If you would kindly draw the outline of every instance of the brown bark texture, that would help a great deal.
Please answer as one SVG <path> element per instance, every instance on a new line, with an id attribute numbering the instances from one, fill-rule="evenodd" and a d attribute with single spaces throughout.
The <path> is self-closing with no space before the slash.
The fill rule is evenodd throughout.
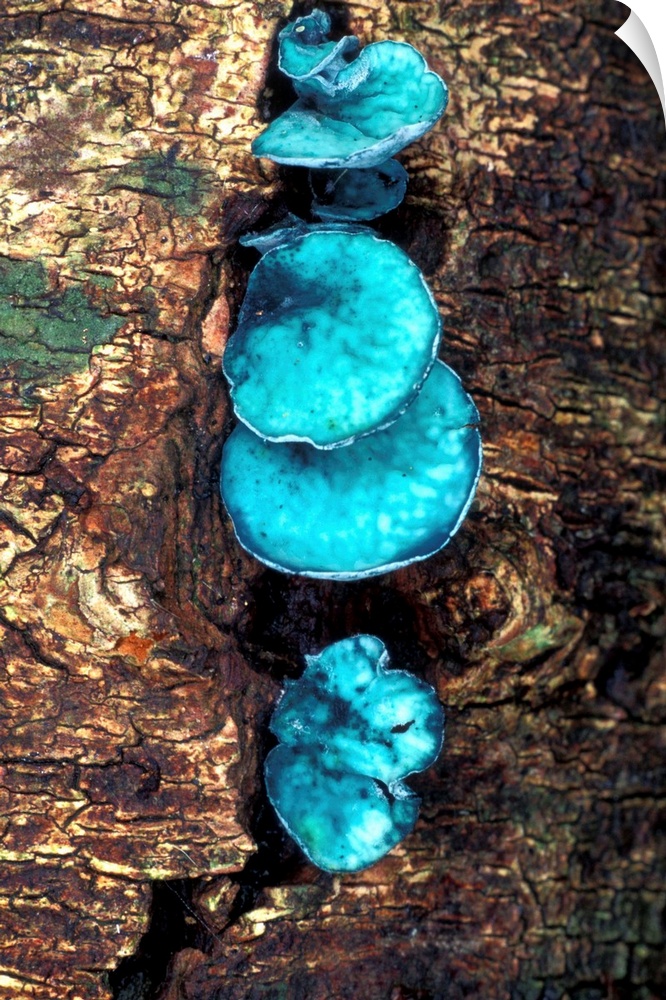
<path id="1" fill-rule="evenodd" d="M 330 7 L 336 22 L 367 42 L 394 37 L 414 44 L 451 87 L 451 104 L 442 122 L 400 156 L 411 176 L 406 202 L 376 227 L 403 247 L 424 271 L 445 320 L 442 358 L 459 372 L 482 412 L 485 464 L 476 502 L 455 540 L 435 558 L 358 584 L 321 582 L 270 572 L 239 548 L 216 489 L 222 443 L 233 423 L 219 362 L 255 256 L 238 248 L 238 235 L 271 222 L 299 193 L 300 175 L 252 159 L 249 142 L 290 97 L 275 69 L 275 36 L 293 10 L 287 0 L 0 0 L 0 667 L 0 997 L 4 1000 L 318 1000 L 361 997 L 365 1000 L 655 1000 L 666 995 L 664 846 L 666 681 L 664 671 L 663 403 L 664 122 L 655 89 L 637 59 L 614 34 L 629 11 L 612 0 L 374 0 Z M 414 833 L 371 870 L 339 878 L 315 870 L 281 831 L 261 789 L 261 762 L 271 743 L 266 724 L 284 678 L 299 675 L 304 655 L 361 630 L 383 638 L 395 663 L 433 683 L 447 711 L 447 737 L 438 764 L 410 780 L 423 802 Z"/>

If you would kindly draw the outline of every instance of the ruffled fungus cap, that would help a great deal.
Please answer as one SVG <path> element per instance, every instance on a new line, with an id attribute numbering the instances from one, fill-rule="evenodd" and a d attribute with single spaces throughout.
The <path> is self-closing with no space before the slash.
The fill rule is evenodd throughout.
<path id="1" fill-rule="evenodd" d="M 377 861 L 410 832 L 417 818 L 419 800 L 402 780 L 411 773 L 425 769 L 437 759 L 443 742 L 444 713 L 432 687 L 405 670 L 388 670 L 388 656 L 383 643 L 373 635 L 358 635 L 330 645 L 320 655 L 307 658 L 307 669 L 298 681 L 288 681 L 270 724 L 280 743 L 266 758 L 265 773 L 268 796 L 284 825 L 314 864 L 327 871 L 357 871 Z"/>
<path id="2" fill-rule="evenodd" d="M 448 90 L 441 78 L 429 69 L 422 55 L 408 43 L 383 41 L 367 45 L 352 62 L 346 58 L 356 50 L 357 40 L 349 36 L 337 43 L 325 41 L 328 35 L 327 16 L 316 10 L 310 16 L 298 19 L 281 32 L 279 66 L 291 78 L 299 98 L 295 104 L 271 123 L 252 145 L 254 155 L 268 158 L 278 163 L 322 168 L 355 167 L 366 168 L 380 164 L 430 129 L 442 115 L 448 102 Z"/>

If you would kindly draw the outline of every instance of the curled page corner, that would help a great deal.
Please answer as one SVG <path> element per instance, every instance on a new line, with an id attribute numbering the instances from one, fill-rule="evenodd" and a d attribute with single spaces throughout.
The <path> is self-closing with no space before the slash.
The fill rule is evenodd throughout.
<path id="1" fill-rule="evenodd" d="M 624 24 L 616 31 L 616 35 L 628 45 L 639 59 L 649 74 L 657 90 L 666 117 L 666 107 L 662 69 L 666 61 L 666 31 L 663 30 L 664 14 L 661 3 L 655 5 L 652 0 L 629 0 L 629 4 L 632 8 L 630 15 Z"/>

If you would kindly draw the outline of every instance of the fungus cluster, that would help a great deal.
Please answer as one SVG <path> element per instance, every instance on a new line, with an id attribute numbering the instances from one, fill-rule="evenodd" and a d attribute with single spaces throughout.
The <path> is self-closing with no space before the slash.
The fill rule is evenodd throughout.
<path id="1" fill-rule="evenodd" d="M 406 174 L 399 162 L 385 158 L 431 127 L 447 106 L 447 89 L 412 46 L 386 40 L 361 49 L 353 35 L 331 42 L 329 16 L 318 10 L 289 24 L 280 34 L 280 68 L 292 78 L 299 99 L 253 143 L 254 153 L 280 162 L 310 166 L 316 224 L 291 217 L 286 224 L 244 240 L 263 255 L 250 278 L 235 334 L 228 341 L 223 364 L 239 424 L 224 446 L 221 474 L 221 491 L 241 545 L 266 564 L 281 571 L 315 577 L 352 580 L 383 573 L 431 555 L 446 544 L 465 516 L 478 480 L 481 457 L 477 410 L 455 374 L 437 359 L 442 325 L 434 299 L 419 269 L 402 250 L 361 223 L 398 205 L 406 187 Z"/>
<path id="2" fill-rule="evenodd" d="M 404 196 L 408 175 L 392 155 L 433 125 L 447 106 L 447 88 L 410 45 L 383 41 L 360 50 L 356 37 L 329 40 L 330 19 L 318 9 L 281 31 L 279 66 L 293 81 L 298 100 L 254 141 L 253 152 L 280 163 L 310 167 L 313 223 L 289 216 L 286 223 L 242 239 L 262 255 L 250 278 L 235 333 L 228 342 L 223 364 L 239 423 L 224 445 L 220 489 L 240 544 L 265 564 L 288 574 L 353 581 L 390 571 L 431 555 L 445 545 L 462 522 L 472 500 L 480 472 L 481 452 L 477 409 L 455 373 L 438 358 L 442 321 L 422 273 L 403 251 L 362 224 L 396 207 Z M 315 865 L 330 871 L 357 871 L 377 861 L 414 827 L 419 802 L 402 779 L 435 761 L 443 739 L 443 712 L 431 687 L 404 671 L 389 670 L 382 641 L 367 635 L 341 641 L 311 659 L 299 682 L 288 682 L 270 726 L 281 743 L 267 757 L 265 772 L 268 795 L 284 825 Z"/>
<path id="3" fill-rule="evenodd" d="M 266 758 L 265 773 L 268 795 L 284 825 L 311 861 L 326 871 L 358 871 L 376 862 L 412 830 L 417 817 L 419 800 L 402 779 L 431 765 L 440 753 L 443 739 L 444 714 L 433 689 L 407 671 L 388 669 L 388 656 L 383 643 L 372 635 L 360 635 L 334 643 L 317 656 L 306 657 L 307 667 L 299 681 L 288 681 L 270 725 L 280 742 Z"/>

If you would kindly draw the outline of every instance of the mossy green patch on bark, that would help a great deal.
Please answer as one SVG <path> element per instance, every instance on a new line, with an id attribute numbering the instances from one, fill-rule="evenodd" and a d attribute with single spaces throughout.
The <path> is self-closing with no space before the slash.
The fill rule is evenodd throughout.
<path id="1" fill-rule="evenodd" d="M 155 154 L 144 157 L 131 164 L 122 167 L 107 183 L 106 191 L 126 189 L 153 196 L 171 202 L 173 206 L 173 214 L 177 216 L 190 216 L 198 214 L 202 206 L 205 193 L 210 185 L 208 178 L 209 172 L 178 161 L 175 146 L 165 154 Z"/>
<path id="2" fill-rule="evenodd" d="M 38 260 L 23 261 L 6 259 L 0 261 L 0 369 L 3 375 L 23 379 L 52 379 L 86 367 L 92 347 L 108 342 L 124 322 L 120 317 L 100 313 L 91 303 L 81 287 L 73 285 L 61 290 L 51 290 L 44 264 Z"/>

